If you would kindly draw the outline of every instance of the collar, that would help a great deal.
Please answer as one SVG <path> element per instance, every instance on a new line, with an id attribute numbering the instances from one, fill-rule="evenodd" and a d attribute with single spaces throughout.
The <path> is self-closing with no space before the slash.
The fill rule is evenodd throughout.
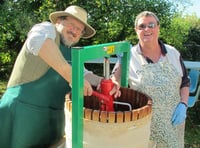
<path id="1" fill-rule="evenodd" d="M 166 48 L 164 44 L 161 40 L 158 40 L 159 44 L 161 48 L 161 51 L 164 56 L 168 53 L 167 52 Z M 142 54 L 141 47 L 139 43 L 137 45 L 137 49 L 136 49 L 139 54 Z"/>
<path id="2" fill-rule="evenodd" d="M 159 44 L 161 48 L 161 52 L 164 57 L 167 53 L 166 47 L 165 47 L 164 43 L 160 40 L 158 40 Z M 142 55 L 141 47 L 139 43 L 137 45 L 136 51 L 140 54 Z M 148 63 L 153 63 L 153 61 L 147 57 L 145 57 Z"/>

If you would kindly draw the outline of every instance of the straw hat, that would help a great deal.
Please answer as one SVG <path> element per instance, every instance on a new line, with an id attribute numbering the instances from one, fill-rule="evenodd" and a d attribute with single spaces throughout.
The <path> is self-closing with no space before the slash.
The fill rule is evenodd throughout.
<path id="1" fill-rule="evenodd" d="M 63 16 L 70 16 L 75 18 L 81 22 L 85 25 L 85 33 L 81 37 L 86 39 L 91 37 L 95 35 L 96 32 L 94 28 L 90 26 L 87 22 L 87 14 L 86 10 L 85 10 L 82 8 L 78 6 L 73 5 L 68 7 L 64 10 L 66 11 L 57 11 L 50 14 L 49 17 L 50 21 L 55 24 L 58 17 Z"/>

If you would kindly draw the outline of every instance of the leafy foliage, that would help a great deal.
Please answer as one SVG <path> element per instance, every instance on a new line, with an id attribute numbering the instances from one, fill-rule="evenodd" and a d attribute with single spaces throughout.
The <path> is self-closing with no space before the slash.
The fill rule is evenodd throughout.
<path id="1" fill-rule="evenodd" d="M 200 35 L 199 37 L 200 31 L 200 19 L 198 22 L 194 23 L 190 30 L 188 34 L 187 39 L 185 43 L 186 51 L 182 54 L 186 55 L 187 59 L 190 60 L 199 61 L 200 59 Z"/>
<path id="2" fill-rule="evenodd" d="M 113 0 L 98 0 L 94 1 L 78 0 L 69 1 L 51 0 L 52 1 L 46 0 L 19 0 L 15 1 L 9 0 L 4 2 L 1 6 L 1 10 L 4 15 L 0 17 L 5 21 L 2 22 L 4 29 L 7 33 L 3 32 L 6 36 L 6 40 L 4 42 L 7 46 L 9 41 L 17 41 L 15 43 L 19 50 L 23 42 L 25 41 L 27 32 L 33 24 L 48 20 L 48 17 L 51 12 L 58 10 L 64 10 L 67 6 L 72 4 L 79 5 L 87 10 L 89 14 L 89 18 L 88 22 L 98 31 L 95 37 L 89 40 L 82 41 L 81 43 L 82 45 L 91 44 L 96 44 L 116 41 L 128 39 L 133 43 L 137 42 L 133 28 L 134 21 L 135 15 L 144 10 L 149 10 L 155 12 L 160 18 L 162 23 L 165 24 L 172 18 L 174 12 L 173 5 L 169 2 L 165 0 L 151 0 L 153 1 L 145 0 L 134 0 L 136 1 L 128 0 L 117 1 Z M 5 23 L 9 23 L 6 26 Z M 15 27 L 15 30 L 11 29 Z"/>
<path id="3" fill-rule="evenodd" d="M 118 1 L 114 0 L 97 0 L 93 1 L 81 0 L 15 0 L 3 0 L 0 4 L 0 14 L 1 12 L 0 20 L 0 67 L 1 65 L 0 76 L 5 76 L 5 72 L 10 72 L 18 53 L 26 39 L 29 29 L 35 24 L 44 21 L 49 21 L 49 15 L 51 12 L 63 10 L 68 6 L 73 4 L 78 5 L 84 8 L 88 11 L 89 17 L 88 23 L 96 29 L 97 33 L 93 38 L 86 40 L 81 40 L 78 46 L 81 46 L 93 44 L 98 44 L 126 40 L 130 41 L 130 43 L 135 44 L 138 42 L 134 29 L 134 21 L 137 14 L 142 11 L 147 10 L 154 12 L 159 17 L 161 24 L 161 31 L 160 38 L 166 42 L 173 45 L 182 52 L 188 53 L 190 54 L 183 54 L 189 59 L 198 59 L 198 54 L 195 55 L 194 52 L 199 44 L 197 41 L 192 42 L 191 37 L 187 35 L 193 35 L 195 31 L 198 35 L 198 25 L 193 27 L 193 30 L 189 31 L 191 27 L 191 19 L 193 23 L 198 18 L 182 18 L 182 16 L 177 14 L 176 4 L 166 0 L 122 0 Z M 194 44 L 195 48 L 190 49 L 189 45 L 193 45 Z M 183 0 L 178 0 L 182 2 Z"/>

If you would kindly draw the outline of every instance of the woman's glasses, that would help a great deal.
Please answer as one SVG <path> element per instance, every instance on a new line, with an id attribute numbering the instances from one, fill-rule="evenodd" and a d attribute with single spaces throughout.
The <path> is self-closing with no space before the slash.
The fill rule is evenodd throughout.
<path id="1" fill-rule="evenodd" d="M 141 24 L 137 26 L 137 29 L 140 30 L 145 30 L 147 27 L 151 29 L 155 28 L 157 26 L 156 23 L 152 22 L 148 23 L 150 24 Z"/>

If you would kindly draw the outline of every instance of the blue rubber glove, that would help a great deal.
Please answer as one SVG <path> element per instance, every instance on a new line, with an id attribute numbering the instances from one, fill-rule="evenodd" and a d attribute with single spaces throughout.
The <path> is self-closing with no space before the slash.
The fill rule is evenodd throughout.
<path id="1" fill-rule="evenodd" d="M 173 114 L 172 119 L 172 125 L 175 126 L 180 124 L 184 122 L 186 118 L 186 116 L 187 106 L 183 103 L 179 103 L 176 108 Z"/>

